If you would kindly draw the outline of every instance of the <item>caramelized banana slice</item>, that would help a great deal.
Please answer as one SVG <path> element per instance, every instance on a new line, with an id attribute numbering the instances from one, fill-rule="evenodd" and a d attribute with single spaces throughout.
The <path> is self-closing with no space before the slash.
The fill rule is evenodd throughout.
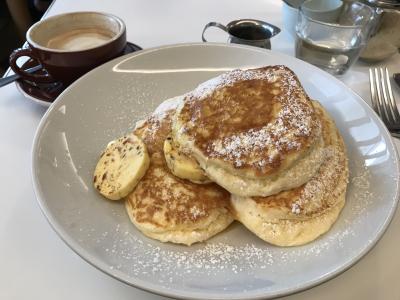
<path id="1" fill-rule="evenodd" d="M 210 181 L 206 176 L 204 172 L 199 165 L 193 158 L 189 157 L 180 151 L 178 150 L 171 137 L 167 137 L 167 138 L 164 142 L 164 154 L 168 167 L 172 173 L 179 178 L 186 179 L 199 184 L 209 183 Z"/>

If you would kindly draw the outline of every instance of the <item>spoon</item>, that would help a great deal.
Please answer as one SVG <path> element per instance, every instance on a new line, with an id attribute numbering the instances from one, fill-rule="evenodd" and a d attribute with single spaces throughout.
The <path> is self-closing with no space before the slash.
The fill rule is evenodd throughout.
<path id="1" fill-rule="evenodd" d="M 2 87 L 11 83 L 15 81 L 21 77 L 17 74 L 14 74 L 9 76 L 1 78 L 0 79 L 0 87 Z M 37 66 L 30 68 L 26 70 L 25 71 L 29 73 L 34 73 L 34 72 L 39 70 L 43 68 L 42 67 L 41 65 L 37 65 Z"/>

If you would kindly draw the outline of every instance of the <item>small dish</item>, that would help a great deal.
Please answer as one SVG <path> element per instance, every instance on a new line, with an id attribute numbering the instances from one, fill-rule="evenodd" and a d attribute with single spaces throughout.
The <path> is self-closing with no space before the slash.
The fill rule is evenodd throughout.
<path id="1" fill-rule="evenodd" d="M 50 84 L 36 84 L 26 80 L 20 79 L 16 81 L 16 86 L 19 92 L 28 99 L 33 101 L 39 104 L 48 108 L 61 93 L 65 89 L 62 83 L 59 82 Z M 142 49 L 141 47 L 135 44 L 128 42 L 126 46 L 122 55 L 125 55 Z M 37 62 L 31 59 L 27 61 L 22 65 L 22 69 L 27 69 L 36 66 Z M 39 70 L 35 73 L 44 74 L 47 72 L 43 69 Z"/>

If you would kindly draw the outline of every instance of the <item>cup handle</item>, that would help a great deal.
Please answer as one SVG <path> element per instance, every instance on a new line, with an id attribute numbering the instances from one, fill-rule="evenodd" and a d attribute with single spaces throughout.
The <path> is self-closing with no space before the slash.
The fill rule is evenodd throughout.
<path id="1" fill-rule="evenodd" d="M 39 83 L 52 83 L 56 81 L 48 74 L 31 74 L 27 72 L 23 69 L 18 66 L 17 63 L 17 58 L 25 56 L 35 60 L 38 61 L 33 54 L 31 48 L 20 48 L 15 50 L 11 53 L 11 54 L 9 58 L 9 63 L 12 70 L 22 78 L 32 82 Z"/>
<path id="2" fill-rule="evenodd" d="M 204 35 L 206 31 L 209 27 L 216 27 L 221 29 L 226 32 L 228 32 L 227 28 L 223 24 L 216 22 L 209 22 L 204 28 L 202 34 L 202 40 L 203 42 L 207 42 L 207 41 L 204 36 Z"/>

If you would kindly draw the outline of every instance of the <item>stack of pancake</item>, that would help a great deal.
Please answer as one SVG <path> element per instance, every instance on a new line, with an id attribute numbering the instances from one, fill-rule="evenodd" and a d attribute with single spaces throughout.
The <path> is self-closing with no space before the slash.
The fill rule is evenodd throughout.
<path id="1" fill-rule="evenodd" d="M 164 242 L 190 244 L 206 240 L 226 228 L 235 218 L 260 238 L 274 245 L 291 246 L 308 243 L 329 230 L 337 218 L 345 202 L 345 196 L 348 179 L 348 166 L 344 143 L 332 119 L 318 102 L 310 100 L 295 74 L 285 66 L 269 66 L 257 69 L 237 70 L 225 73 L 204 83 L 185 95 L 167 101 L 148 118 L 135 127 L 134 134 L 146 145 L 150 161 L 149 167 L 132 192 L 125 197 L 127 211 L 132 222 L 146 235 Z"/>

